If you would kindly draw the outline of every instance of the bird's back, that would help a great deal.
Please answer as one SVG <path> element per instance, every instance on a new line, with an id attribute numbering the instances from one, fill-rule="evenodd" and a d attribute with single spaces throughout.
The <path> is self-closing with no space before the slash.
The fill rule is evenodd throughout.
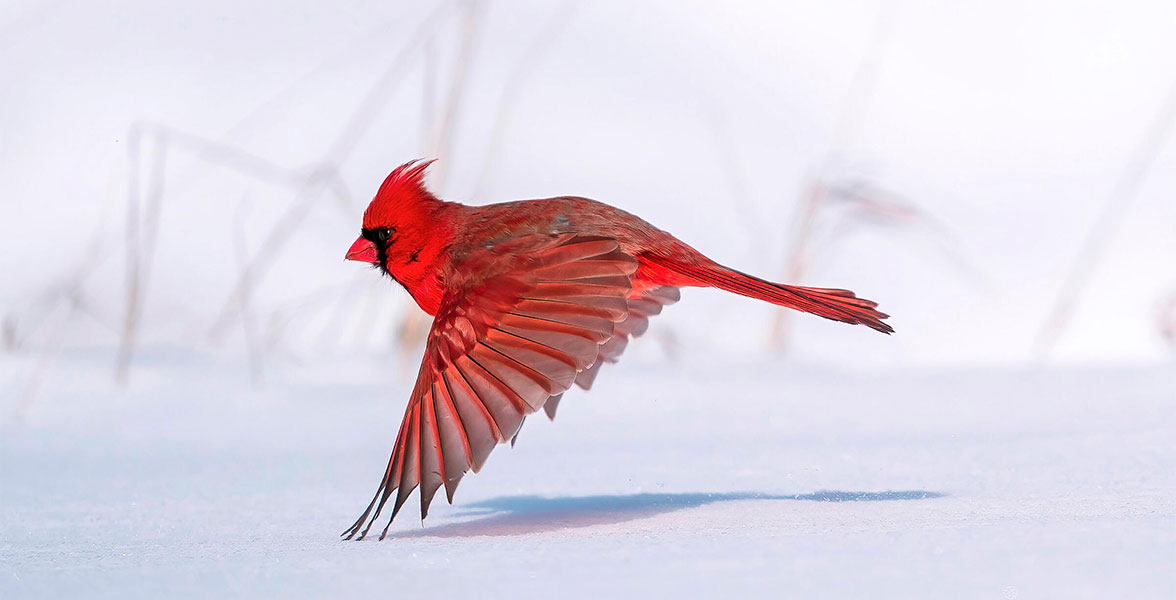
<path id="1" fill-rule="evenodd" d="M 629 212 L 589 198 L 569 196 L 551 198 L 513 201 L 469 208 L 469 220 L 462 241 L 467 244 L 479 245 L 489 240 L 499 240 L 526 235 L 576 233 L 614 238 L 619 242 L 623 251 L 635 257 L 654 249 L 667 249 L 686 254 L 699 254 L 691 248 L 671 235 Z"/>

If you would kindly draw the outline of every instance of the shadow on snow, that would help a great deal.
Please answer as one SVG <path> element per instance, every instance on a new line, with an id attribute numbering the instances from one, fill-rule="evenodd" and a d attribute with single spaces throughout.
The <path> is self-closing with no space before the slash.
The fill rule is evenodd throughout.
<path id="1" fill-rule="evenodd" d="M 837 502 L 860 502 L 922 500 L 943 497 L 942 493 L 919 490 L 871 492 L 822 490 L 810 494 L 776 495 L 757 493 L 651 493 L 550 498 L 531 495 L 498 497 L 467 505 L 469 510 L 459 513 L 458 517 L 477 516 L 472 520 L 422 529 L 396 532 L 391 537 L 450 537 L 519 535 L 624 522 L 718 502 L 749 500 Z"/>

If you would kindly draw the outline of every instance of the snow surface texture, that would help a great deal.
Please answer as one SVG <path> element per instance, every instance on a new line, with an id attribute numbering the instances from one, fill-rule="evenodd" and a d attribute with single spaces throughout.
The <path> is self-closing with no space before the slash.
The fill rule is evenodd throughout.
<path id="1" fill-rule="evenodd" d="M 424 526 L 417 520 L 415 494 L 384 541 L 344 542 L 337 538 L 368 500 L 388 455 L 409 388 L 376 366 L 307 364 L 281 376 L 292 382 L 246 393 L 240 365 L 151 348 L 129 395 L 94 391 L 109 373 L 107 355 L 68 355 L 22 424 L 6 423 L 0 441 L 0 597 L 333 597 L 467 597 L 475 593 L 529 597 L 671 596 L 700 597 L 1172 598 L 1176 591 L 1176 378 L 1170 366 L 1075 370 L 854 373 L 761 360 L 720 366 L 700 361 L 669 366 L 637 357 L 607 371 L 590 394 L 569 393 L 554 424 L 535 416 L 524 425 L 517 447 L 496 449 L 482 473 L 466 477 L 452 506 L 436 501 Z M 8 360 L 5 369 L 23 370 L 29 366 Z"/>

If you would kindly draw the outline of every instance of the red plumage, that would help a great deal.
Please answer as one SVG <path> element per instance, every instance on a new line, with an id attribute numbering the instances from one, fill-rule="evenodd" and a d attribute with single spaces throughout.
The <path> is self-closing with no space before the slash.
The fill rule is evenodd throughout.
<path id="1" fill-rule="evenodd" d="M 475 207 L 439 200 L 423 185 L 428 162 L 410 162 L 392 171 L 363 215 L 362 234 L 346 253 L 348 259 L 371 263 L 403 285 L 422 309 L 435 317 L 418 377 L 381 484 L 368 508 L 344 535 L 364 537 L 394 491 L 393 519 L 414 488 L 420 486 L 422 519 L 436 491 L 444 484 L 450 503 L 459 480 L 469 469 L 479 470 L 493 446 L 514 438 L 525 416 L 544 408 L 552 418 L 561 395 L 575 383 L 587 390 L 603 362 L 616 362 L 629 338 L 643 333 L 650 317 L 679 298 L 678 287 L 713 287 L 847 323 L 862 324 L 887 334 L 893 331 L 874 303 L 845 290 L 802 287 L 772 283 L 719 265 L 673 236 L 620 209 L 585 198 L 571 197 L 518 201 Z"/>

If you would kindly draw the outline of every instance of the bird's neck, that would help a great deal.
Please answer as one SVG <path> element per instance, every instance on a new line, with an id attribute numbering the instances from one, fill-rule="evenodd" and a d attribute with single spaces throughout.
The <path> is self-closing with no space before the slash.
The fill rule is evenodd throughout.
<path id="1" fill-rule="evenodd" d="M 431 199 L 422 201 L 417 217 L 418 226 L 409 231 L 398 232 L 399 238 L 389 251 L 384 270 L 404 287 L 426 313 L 436 315 L 444 293 L 444 273 L 449 264 L 450 250 L 456 235 L 467 218 L 465 205 Z"/>

